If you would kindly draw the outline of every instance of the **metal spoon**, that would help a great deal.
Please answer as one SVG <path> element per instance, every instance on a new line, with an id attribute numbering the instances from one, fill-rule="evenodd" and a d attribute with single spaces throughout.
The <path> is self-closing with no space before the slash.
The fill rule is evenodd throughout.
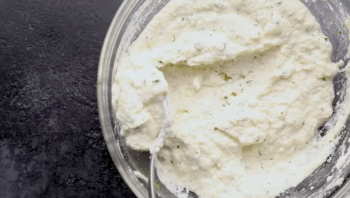
<path id="1" fill-rule="evenodd" d="M 148 183 L 149 197 L 150 198 L 156 198 L 156 194 L 154 186 L 155 174 L 155 163 L 157 156 L 158 153 L 152 153 L 151 156 L 150 167 Z"/>
<path id="2" fill-rule="evenodd" d="M 156 198 L 156 194 L 154 186 L 155 180 L 155 165 L 160 148 L 164 145 L 164 142 L 168 136 L 172 133 L 171 126 L 171 121 L 170 110 L 167 97 L 166 95 L 163 100 L 163 105 L 165 117 L 164 119 L 164 123 L 163 127 L 154 143 L 153 148 L 151 148 L 151 156 L 149 170 L 148 188 L 149 192 L 149 198 Z"/>

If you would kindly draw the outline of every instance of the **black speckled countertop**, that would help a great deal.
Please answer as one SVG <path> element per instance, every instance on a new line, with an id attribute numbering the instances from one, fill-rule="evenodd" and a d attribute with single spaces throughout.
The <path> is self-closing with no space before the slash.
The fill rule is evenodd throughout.
<path id="1" fill-rule="evenodd" d="M 99 57 L 104 37 L 121 0 L 0 0 L 0 124 L 0 198 L 73 197 L 116 197 L 131 198 L 135 197 L 121 178 L 110 157 L 105 144 L 100 127 L 97 105 L 96 88 L 96 82 Z"/>

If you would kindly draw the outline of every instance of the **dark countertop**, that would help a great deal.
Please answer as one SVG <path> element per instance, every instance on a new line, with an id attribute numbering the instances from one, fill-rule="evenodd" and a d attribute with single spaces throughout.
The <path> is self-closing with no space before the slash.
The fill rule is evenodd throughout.
<path id="1" fill-rule="evenodd" d="M 104 37 L 121 0 L 0 0 L 0 124 L 0 198 L 73 197 L 116 197 L 131 198 L 135 197 L 121 178 L 110 157 L 105 144 L 100 127 L 98 115 L 96 91 L 96 82 L 99 57 Z"/>

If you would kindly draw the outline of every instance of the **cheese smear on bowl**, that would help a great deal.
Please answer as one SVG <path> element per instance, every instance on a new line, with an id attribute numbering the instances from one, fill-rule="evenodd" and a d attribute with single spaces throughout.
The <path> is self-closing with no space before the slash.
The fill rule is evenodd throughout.
<path id="1" fill-rule="evenodd" d="M 151 21 L 120 61 L 112 91 L 114 107 L 127 145 L 136 150 L 150 150 L 163 125 L 165 112 L 163 106 L 163 97 L 167 95 L 171 112 L 173 133 L 166 141 L 160 150 L 157 171 L 161 181 L 170 191 L 180 197 L 190 191 L 207 198 L 226 197 L 262 198 L 267 197 L 275 197 L 289 188 L 297 185 L 323 163 L 331 153 L 334 146 L 334 138 L 340 131 L 346 119 L 338 119 L 324 137 L 319 138 L 318 130 L 333 114 L 332 103 L 335 97 L 332 80 L 339 70 L 338 66 L 331 62 L 332 45 L 322 31 L 316 20 L 304 5 L 297 0 L 171 0 Z"/>

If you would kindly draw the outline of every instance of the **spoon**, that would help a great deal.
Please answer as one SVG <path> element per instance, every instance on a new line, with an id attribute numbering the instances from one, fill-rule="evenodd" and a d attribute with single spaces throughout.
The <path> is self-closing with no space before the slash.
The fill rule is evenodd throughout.
<path id="1" fill-rule="evenodd" d="M 163 128 L 161 130 L 150 150 L 151 152 L 151 156 L 149 170 L 148 188 L 149 192 L 149 198 L 156 198 L 156 194 L 154 186 L 155 181 L 155 165 L 160 148 L 163 147 L 165 141 L 168 136 L 172 134 L 171 125 L 171 121 L 170 110 L 167 97 L 166 95 L 163 100 L 163 105 L 165 117 L 164 118 Z"/>

